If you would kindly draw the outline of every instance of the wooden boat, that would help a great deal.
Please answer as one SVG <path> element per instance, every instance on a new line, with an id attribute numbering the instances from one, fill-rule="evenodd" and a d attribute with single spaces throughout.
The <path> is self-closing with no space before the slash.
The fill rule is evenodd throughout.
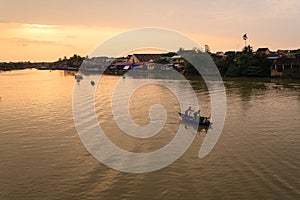
<path id="1" fill-rule="evenodd" d="M 182 121 L 193 124 L 197 124 L 201 126 L 210 126 L 208 125 L 213 124 L 208 120 L 209 118 L 210 117 L 205 117 L 201 116 L 199 119 L 199 120 L 194 119 L 192 116 L 186 115 L 182 113 L 178 112 L 179 115 L 182 119 Z"/>
<path id="2" fill-rule="evenodd" d="M 78 80 L 82 80 L 83 78 L 84 77 L 80 74 L 75 74 L 75 79 Z"/>
<path id="3" fill-rule="evenodd" d="M 84 77 L 80 74 L 75 74 L 75 78 L 77 82 L 80 82 L 83 78 Z"/>

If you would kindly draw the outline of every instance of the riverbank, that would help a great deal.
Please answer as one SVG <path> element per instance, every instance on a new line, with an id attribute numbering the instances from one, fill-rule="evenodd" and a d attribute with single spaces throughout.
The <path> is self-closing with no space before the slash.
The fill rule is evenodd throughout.
<path id="1" fill-rule="evenodd" d="M 200 74 L 188 60 L 198 59 L 198 63 L 209 63 L 209 65 L 216 65 L 222 77 L 256 77 L 267 78 L 272 77 L 276 78 L 279 77 L 285 79 L 300 79 L 300 50 L 287 54 L 277 53 L 275 58 L 272 53 L 258 51 L 254 52 L 252 51 L 252 47 L 248 46 L 241 51 L 233 52 L 226 52 L 222 54 L 218 53 L 203 52 L 197 49 L 189 50 L 180 49 L 177 53 L 171 52 L 160 54 L 134 54 L 119 58 L 97 57 L 90 58 L 86 57 L 81 57 L 75 54 L 73 57 L 60 59 L 54 62 L 40 62 L 36 63 L 26 62 L 19 62 L 15 63 L 11 62 L 7 63 L 0 63 L 0 71 L 18 70 L 34 68 L 40 70 L 57 70 L 84 71 L 84 73 L 101 73 L 113 75 L 122 75 L 131 70 L 143 73 L 160 73 L 167 72 L 173 69 L 184 75 L 188 79 L 199 78 Z"/>
<path id="2" fill-rule="evenodd" d="M 72 57 L 68 58 L 64 57 L 63 59 L 59 58 L 58 61 L 50 62 L 1 62 L 0 65 L 0 71 L 20 70 L 27 69 L 32 69 L 34 68 L 40 70 L 67 70 L 78 71 L 84 59 L 85 58 L 75 54 Z"/>
<path id="3" fill-rule="evenodd" d="M 287 83 L 295 81 L 299 81 L 300 83 L 300 78 L 292 78 L 288 76 L 276 77 L 259 77 L 235 76 L 222 76 L 223 80 L 229 80 L 227 81 L 234 80 L 239 80 L 244 81 L 249 80 L 254 81 L 252 80 L 261 81 L 266 81 L 282 83 Z M 28 66 L 30 67 L 9 68 L 5 69 L 0 69 L 0 74 L 1 72 L 3 73 L 9 71 L 14 71 L 31 69 L 49 71 L 56 71 L 56 70 L 60 71 L 73 72 L 72 74 L 79 72 L 79 69 L 58 68 L 58 69 L 52 68 L 54 69 L 48 68 L 39 68 L 32 66 Z M 117 76 L 123 76 L 129 71 L 125 71 L 119 70 L 121 71 L 113 70 L 107 70 L 102 74 Z M 202 79 L 200 75 L 190 74 L 187 73 L 183 75 L 186 79 L 194 81 L 197 80 Z M 97 71 L 81 71 L 84 75 L 89 75 L 98 74 L 101 72 Z M 145 75 L 143 76 L 145 76 L 149 74 L 154 74 L 147 71 L 141 71 L 143 70 L 137 71 L 136 69 L 135 74 Z M 155 73 L 161 75 L 159 76 L 155 76 L 154 78 L 164 77 L 165 78 L 168 72 L 166 70 L 165 74 L 165 76 L 163 72 L 157 73 Z"/>

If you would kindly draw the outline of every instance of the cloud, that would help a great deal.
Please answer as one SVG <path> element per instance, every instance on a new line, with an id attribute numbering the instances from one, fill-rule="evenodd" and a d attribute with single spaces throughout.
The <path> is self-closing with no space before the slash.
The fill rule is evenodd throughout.
<path id="1" fill-rule="evenodd" d="M 38 40 L 23 38 L 0 38 L 0 41 L 11 43 L 20 46 L 38 45 L 40 46 L 43 45 L 47 46 L 50 45 L 55 46 L 59 46 L 72 47 L 72 45 L 67 43 L 57 41 L 45 40 Z"/>
<path id="2" fill-rule="evenodd" d="M 42 29 L 48 29 L 57 28 L 57 25 L 53 25 L 39 24 L 24 24 L 25 27 L 33 28 Z"/>

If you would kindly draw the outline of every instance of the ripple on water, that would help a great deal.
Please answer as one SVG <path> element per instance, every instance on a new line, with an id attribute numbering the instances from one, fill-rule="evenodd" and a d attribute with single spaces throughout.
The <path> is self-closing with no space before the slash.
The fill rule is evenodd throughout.
<path id="1" fill-rule="evenodd" d="M 299 195 L 300 138 L 299 129 L 300 112 L 299 83 L 278 84 L 268 80 L 233 80 L 225 81 L 227 96 L 227 113 L 225 125 L 221 136 L 215 148 L 203 159 L 198 159 L 198 153 L 206 133 L 199 131 L 192 145 L 182 157 L 166 168 L 146 174 L 129 174 L 111 169 L 100 163 L 89 154 L 82 144 L 74 126 L 72 111 L 72 98 L 73 86 L 82 87 L 82 84 L 74 84 L 74 76 L 66 76 L 58 71 L 47 71 L 26 70 L 18 72 L 1 73 L 0 84 L 1 97 L 0 106 L 0 178 L 0 199 L 167 199 L 298 199 Z M 132 114 L 137 123 L 146 124 L 148 120 L 148 106 L 156 99 L 161 100 L 168 112 L 168 120 L 163 133 L 148 140 L 136 141 L 123 134 L 112 120 L 110 92 L 120 77 L 104 76 L 96 92 L 95 112 L 100 124 L 105 126 L 109 136 L 121 146 L 133 151 L 149 151 L 165 145 L 175 134 L 181 119 L 177 116 L 178 102 L 164 89 L 152 87 L 150 92 L 140 91 L 132 101 L 140 110 L 133 106 Z M 210 111 L 210 97 L 204 83 L 200 81 L 194 84 L 202 112 L 209 115 Z M 82 103 L 82 114 L 85 119 L 81 124 L 89 124 L 93 117 L 85 114 L 85 107 L 94 101 L 91 98 Z M 178 87 L 180 93 L 184 94 L 187 85 L 183 82 Z M 82 99 L 88 97 L 83 94 Z"/>

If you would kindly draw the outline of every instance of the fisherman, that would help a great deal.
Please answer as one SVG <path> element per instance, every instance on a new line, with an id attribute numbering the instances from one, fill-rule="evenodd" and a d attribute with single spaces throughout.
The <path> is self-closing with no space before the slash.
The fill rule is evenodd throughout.
<path id="1" fill-rule="evenodd" d="M 206 117 L 205 116 L 204 123 L 209 123 L 209 119 Z"/>
<path id="2" fill-rule="evenodd" d="M 189 108 L 185 111 L 185 115 L 187 116 L 191 115 L 189 114 L 194 111 L 190 105 Z"/>
<path id="3" fill-rule="evenodd" d="M 200 108 L 199 110 L 194 112 L 193 115 L 195 120 L 199 120 L 200 116 Z"/>

